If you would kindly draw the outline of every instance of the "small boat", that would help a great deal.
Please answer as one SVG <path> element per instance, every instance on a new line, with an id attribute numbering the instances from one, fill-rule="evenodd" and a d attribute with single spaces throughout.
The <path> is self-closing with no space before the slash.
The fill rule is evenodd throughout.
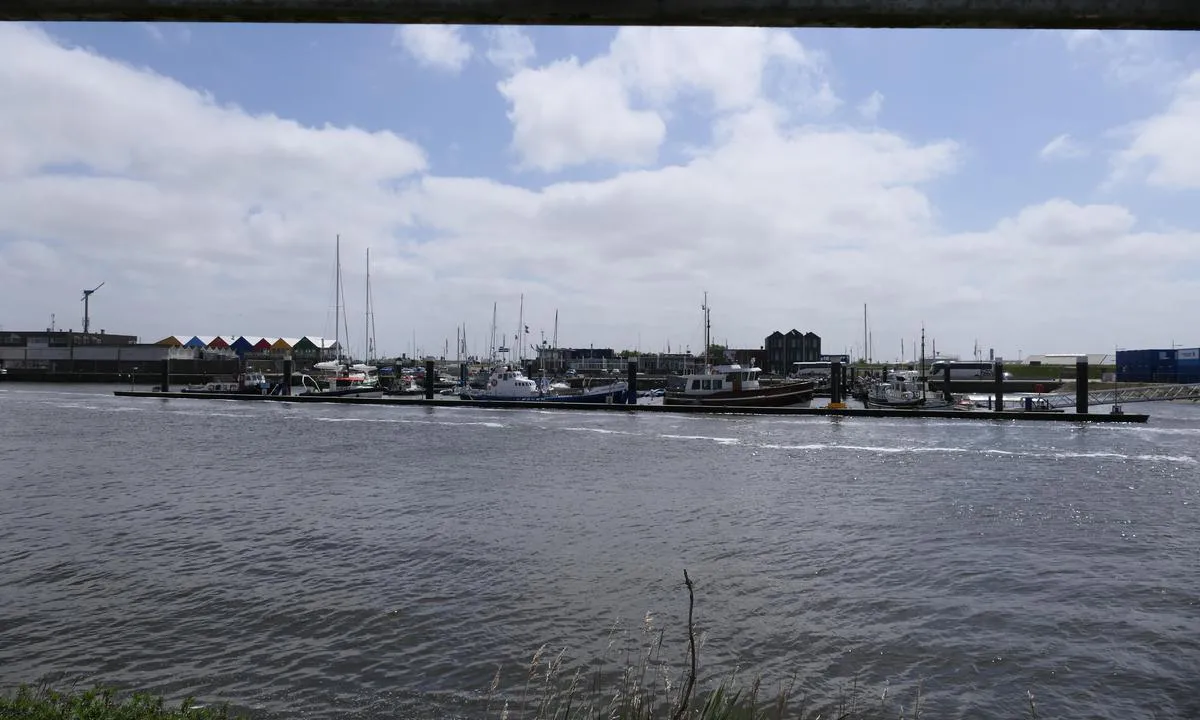
<path id="1" fill-rule="evenodd" d="M 811 401 L 815 392 L 816 383 L 811 380 L 798 380 L 765 387 L 759 383 L 760 367 L 743 367 L 739 364 L 724 364 L 707 367 L 701 372 L 686 375 L 673 379 L 672 386 L 663 393 L 663 405 L 687 405 L 749 407 L 780 407 L 803 404 Z"/>
<path id="2" fill-rule="evenodd" d="M 276 387 L 268 381 L 263 373 L 258 371 L 248 370 L 239 376 L 237 380 L 228 382 L 218 381 L 212 381 L 199 385 L 191 385 L 181 388 L 179 392 L 193 394 L 239 394 L 262 395 L 270 394 Z"/>
<path id="3" fill-rule="evenodd" d="M 868 387 L 864 403 L 867 408 L 884 409 L 912 409 L 928 410 L 948 408 L 952 404 L 941 398 L 926 396 L 919 372 L 903 370 L 891 373 L 887 380 L 874 383 Z"/>
<path id="4" fill-rule="evenodd" d="M 351 364 L 343 361 L 334 360 L 316 363 L 312 368 L 322 374 L 320 388 L 310 390 L 303 394 L 318 394 L 329 397 L 340 396 L 353 396 L 382 397 L 384 389 L 380 386 L 375 367 L 360 363 Z"/>
<path id="5" fill-rule="evenodd" d="M 628 384 L 624 381 L 585 389 L 580 392 L 548 392 L 540 387 L 536 381 L 526 376 L 520 369 L 507 365 L 499 365 L 492 370 L 485 388 L 477 389 L 471 387 L 463 388 L 458 397 L 464 400 L 485 400 L 519 402 L 539 402 L 601 403 L 624 404 L 628 399 Z"/>
<path id="6" fill-rule="evenodd" d="M 1064 413 L 1066 408 L 1053 407 L 1047 399 L 1042 397 L 1026 397 L 1022 407 L 1016 411 L 1021 412 L 1048 413 Z"/>

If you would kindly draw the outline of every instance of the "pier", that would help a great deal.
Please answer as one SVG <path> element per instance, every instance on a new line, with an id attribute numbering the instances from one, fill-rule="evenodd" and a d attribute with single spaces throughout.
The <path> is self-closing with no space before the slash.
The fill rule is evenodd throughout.
<path id="1" fill-rule="evenodd" d="M 1176 384 L 1172 385 L 1155 385 L 1087 391 L 1087 401 L 1089 406 L 1098 405 L 1126 404 L 1140 402 L 1185 400 L 1200 401 L 1200 384 Z M 1040 400 L 1044 400 L 1050 407 L 1063 408 L 1074 406 L 1078 399 L 1074 393 L 1055 393 L 1034 396 Z"/>
<path id="2" fill-rule="evenodd" d="M 975 420 L 1012 420 L 1048 422 L 1147 423 L 1148 414 L 1070 413 L 1033 413 L 1018 411 L 989 411 L 884 409 L 839 407 L 803 407 L 673 406 L 650 404 L 609 404 L 523 401 L 469 400 L 454 398 L 399 397 L 393 398 L 366 398 L 350 396 L 233 394 L 141 391 L 114 391 L 114 396 L 165 399 L 316 403 L 402 407 L 473 407 L 507 409 L 545 409 L 571 411 L 760 415 L 783 416 L 832 416 L 878 418 L 925 418 Z"/>

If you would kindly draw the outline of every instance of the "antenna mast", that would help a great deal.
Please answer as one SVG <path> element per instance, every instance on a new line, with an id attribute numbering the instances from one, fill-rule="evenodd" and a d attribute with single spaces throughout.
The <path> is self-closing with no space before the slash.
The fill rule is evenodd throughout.
<path id="1" fill-rule="evenodd" d="M 106 283 L 102 281 L 98 286 L 90 290 L 82 290 L 83 294 L 81 299 L 84 304 L 83 332 L 86 336 L 89 333 L 90 323 L 90 313 L 89 308 L 90 296 Z"/>

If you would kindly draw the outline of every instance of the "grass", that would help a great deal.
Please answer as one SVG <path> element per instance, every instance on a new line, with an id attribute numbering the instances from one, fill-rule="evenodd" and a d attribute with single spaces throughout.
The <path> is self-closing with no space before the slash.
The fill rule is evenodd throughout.
<path id="1" fill-rule="evenodd" d="M 606 651 L 597 660 L 568 672 L 564 668 L 565 650 L 548 656 L 545 645 L 538 649 L 510 690 L 499 696 L 503 668 L 498 668 L 488 689 L 484 693 L 484 716 L 508 720 L 878 720 L 920 720 L 924 701 L 920 684 L 904 699 L 891 699 L 887 688 L 877 695 L 868 695 L 856 683 L 829 700 L 816 700 L 796 691 L 796 677 L 775 690 L 766 691 L 758 677 L 747 685 L 734 674 L 716 680 L 710 690 L 698 690 L 698 655 L 704 636 L 697 637 L 694 619 L 694 585 L 685 570 L 683 582 L 688 594 L 687 647 L 683 663 L 678 668 L 663 659 L 664 630 L 655 628 L 648 613 L 642 625 L 642 643 L 635 658 L 627 656 L 624 662 L 615 663 L 608 657 L 615 645 L 617 626 L 610 630 Z M 87 691 L 63 693 L 44 687 L 23 686 L 10 696 L 0 695 L 0 720 L 232 720 L 246 716 L 231 714 L 227 706 L 199 707 L 189 698 L 174 708 L 166 706 L 162 697 L 141 693 L 122 697 L 113 689 L 98 687 Z M 1034 720 L 1040 718 L 1033 694 L 1028 693 L 1025 717 Z"/>
<path id="2" fill-rule="evenodd" d="M 212 707 L 196 706 L 191 698 L 185 699 L 178 707 L 168 707 L 162 697 L 144 693 L 122 696 L 112 688 L 98 687 L 82 691 L 60 692 L 44 686 L 33 687 L 24 684 L 12 695 L 0 695 L 0 720 L 229 720 L 236 716 L 230 715 L 226 706 Z"/>

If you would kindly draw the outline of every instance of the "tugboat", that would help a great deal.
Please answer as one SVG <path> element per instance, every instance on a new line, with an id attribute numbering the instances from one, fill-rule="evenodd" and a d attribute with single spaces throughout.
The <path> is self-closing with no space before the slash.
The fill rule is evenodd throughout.
<path id="1" fill-rule="evenodd" d="M 753 366 L 745 368 L 738 364 L 725 364 L 713 366 L 706 366 L 703 371 L 682 376 L 673 380 L 672 385 L 663 395 L 663 405 L 692 405 L 746 407 L 779 407 L 803 404 L 811 401 L 816 391 L 816 382 L 811 380 L 799 380 L 771 386 L 762 386 L 759 381 L 761 369 Z"/>
<path id="2" fill-rule="evenodd" d="M 701 371 L 673 378 L 663 397 L 663 405 L 672 406 L 690 405 L 740 407 L 779 407 L 809 403 L 815 394 L 816 382 L 812 380 L 798 380 L 770 386 L 762 386 L 758 380 L 762 370 L 753 366 L 744 368 L 737 363 L 710 365 L 707 360 L 707 352 L 710 345 L 710 310 L 705 292 L 702 308 L 704 316 L 704 338 L 705 356 Z"/>

